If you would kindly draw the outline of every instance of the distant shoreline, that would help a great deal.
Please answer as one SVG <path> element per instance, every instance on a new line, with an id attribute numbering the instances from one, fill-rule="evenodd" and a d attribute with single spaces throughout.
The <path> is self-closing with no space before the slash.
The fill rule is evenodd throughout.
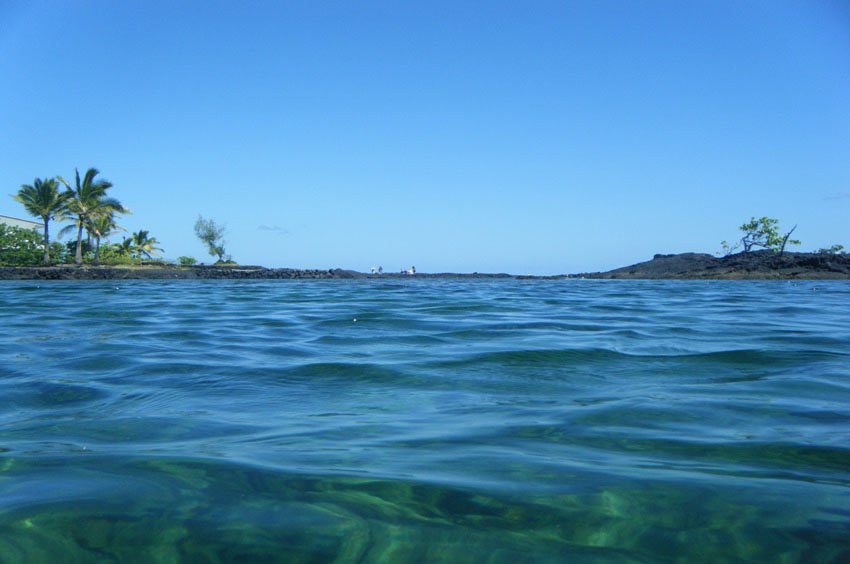
<path id="1" fill-rule="evenodd" d="M 413 275 L 397 273 L 369 274 L 343 269 L 310 269 L 268 268 L 257 266 L 118 266 L 70 265 L 14 267 L 0 267 L 0 280 L 77 280 L 232 279 L 281 280 L 304 279 L 394 279 L 411 278 L 422 279 L 445 278 L 539 280 L 588 279 L 723 280 L 797 280 L 850 279 L 850 254 L 794 253 L 777 254 L 768 250 L 738 254 L 720 258 L 700 253 L 688 253 L 664 255 L 658 254 L 648 261 L 604 272 L 554 275 L 516 275 L 501 273 L 418 273 Z"/>

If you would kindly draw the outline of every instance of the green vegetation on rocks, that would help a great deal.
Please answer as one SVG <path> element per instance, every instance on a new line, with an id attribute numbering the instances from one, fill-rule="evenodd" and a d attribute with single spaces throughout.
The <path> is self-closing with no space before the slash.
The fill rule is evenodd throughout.
<path id="1" fill-rule="evenodd" d="M 835 244 L 828 248 L 824 248 L 818 249 L 817 253 L 822 254 L 833 255 L 846 254 L 844 251 L 844 246 L 840 244 Z"/>
<path id="2" fill-rule="evenodd" d="M 732 255 L 738 248 L 742 248 L 745 254 L 757 248 L 783 253 L 787 245 L 801 245 L 800 240 L 790 239 L 790 235 L 796 230 L 796 225 L 784 235 L 779 232 L 779 220 L 766 217 L 757 218 L 753 217 L 749 222 L 742 224 L 739 228 L 744 234 L 740 240 L 731 244 L 724 240 L 721 243 L 723 254 L 727 256 Z"/>
<path id="3" fill-rule="evenodd" d="M 162 250 L 158 245 L 159 243 L 156 238 L 150 236 L 149 230 L 140 230 L 132 235 L 130 249 L 131 255 L 135 258 L 141 259 L 145 258 L 150 259 L 159 254 Z"/>
<path id="4" fill-rule="evenodd" d="M 28 266 L 40 264 L 45 254 L 45 248 L 43 235 L 38 233 L 35 229 L 26 229 L 7 225 L 0 222 L 0 266 Z M 58 243 L 51 243 L 49 257 L 56 263 L 64 261 L 66 252 L 64 246 Z"/>
<path id="5" fill-rule="evenodd" d="M 217 264 L 222 264 L 231 262 L 231 258 L 226 253 L 224 247 L 224 236 L 226 229 L 224 225 L 220 225 L 211 219 L 205 219 L 199 215 L 194 227 L 196 235 L 207 247 L 208 251 L 211 256 L 217 257 Z"/>
<path id="6" fill-rule="evenodd" d="M 131 213 L 120 201 L 108 194 L 113 185 L 107 180 L 98 178 L 99 170 L 90 167 L 83 176 L 76 169 L 72 183 L 59 176 L 44 179 L 35 178 L 32 184 L 23 184 L 13 198 L 22 205 L 29 214 L 40 219 L 43 224 L 43 233 L 2 224 L 2 242 L 0 246 L 0 266 L 26 266 L 63 264 L 72 259 L 79 266 L 85 263 L 115 265 L 164 263 L 154 259 L 162 250 L 157 239 L 146 230 L 140 230 L 125 239 L 119 244 L 109 244 L 106 239 L 119 231 L 125 231 L 118 223 L 118 215 Z M 75 233 L 76 239 L 64 245 L 50 241 L 51 221 L 73 221 L 59 232 L 59 237 L 67 233 Z"/>

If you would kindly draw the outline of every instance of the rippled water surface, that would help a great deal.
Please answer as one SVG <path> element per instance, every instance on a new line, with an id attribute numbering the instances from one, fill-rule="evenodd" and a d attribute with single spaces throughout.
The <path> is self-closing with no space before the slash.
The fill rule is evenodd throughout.
<path id="1" fill-rule="evenodd" d="M 850 284 L 843 282 L 675 282 L 412 280 L 238 282 L 234 281 L 0 282 L 0 562 L 215 562 L 219 561 L 354 562 L 648 562 L 669 561 L 842 562 L 850 560 Z"/>

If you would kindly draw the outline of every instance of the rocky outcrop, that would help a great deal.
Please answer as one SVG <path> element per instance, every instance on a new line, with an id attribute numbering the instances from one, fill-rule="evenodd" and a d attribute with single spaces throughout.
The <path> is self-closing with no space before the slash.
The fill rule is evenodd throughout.
<path id="1" fill-rule="evenodd" d="M 746 252 L 720 258 L 700 253 L 688 253 L 664 255 L 660 254 L 655 255 L 652 260 L 604 272 L 576 274 L 569 277 L 603 279 L 850 279 L 850 255 L 846 254 L 839 255 L 815 253 L 785 253 L 781 254 L 770 251 Z"/>

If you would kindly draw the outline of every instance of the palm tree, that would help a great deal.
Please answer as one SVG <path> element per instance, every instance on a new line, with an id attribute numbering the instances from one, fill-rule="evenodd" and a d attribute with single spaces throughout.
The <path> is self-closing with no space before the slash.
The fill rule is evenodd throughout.
<path id="1" fill-rule="evenodd" d="M 140 230 L 137 232 L 132 234 L 132 242 L 135 252 L 139 258 L 151 258 L 163 250 L 155 245 L 159 244 L 156 238 L 149 236 L 149 231 L 145 230 Z"/>
<path id="2" fill-rule="evenodd" d="M 79 172 L 75 168 L 75 186 L 73 187 L 61 177 L 56 177 L 70 189 L 71 195 L 68 205 L 69 212 L 75 216 L 75 223 L 64 230 L 77 229 L 77 241 L 75 257 L 75 264 L 82 265 L 82 236 L 83 230 L 94 216 L 110 213 L 125 213 L 127 209 L 115 198 L 107 197 L 106 192 L 113 185 L 105 179 L 95 181 L 95 176 L 100 173 L 96 168 L 90 168 L 86 172 L 81 183 Z"/>
<path id="3" fill-rule="evenodd" d="M 50 243 L 49 234 L 49 220 L 54 219 L 62 220 L 70 195 L 69 191 L 59 192 L 57 180 L 51 178 L 43 180 L 35 178 L 32 185 L 24 184 L 13 198 L 24 206 L 28 213 L 42 219 L 44 227 L 44 256 L 43 260 L 45 265 L 50 265 L 49 247 Z"/>
<path id="4" fill-rule="evenodd" d="M 107 213 L 101 213 L 90 217 L 86 226 L 86 230 L 95 238 L 95 263 L 99 264 L 101 240 L 106 238 L 111 234 L 118 230 L 124 230 L 116 224 L 115 215 L 112 211 Z"/>
<path id="5" fill-rule="evenodd" d="M 116 245 L 116 250 L 120 255 L 125 257 L 134 258 L 135 254 L 135 248 L 132 237 L 128 238 L 125 237 L 120 244 Z"/>

